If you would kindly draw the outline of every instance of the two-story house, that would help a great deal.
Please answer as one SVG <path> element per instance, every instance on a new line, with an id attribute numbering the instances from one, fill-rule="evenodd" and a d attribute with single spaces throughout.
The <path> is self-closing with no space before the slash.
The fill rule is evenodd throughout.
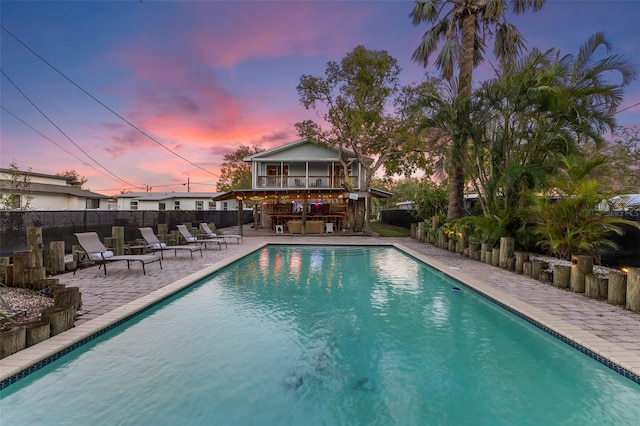
<path id="1" fill-rule="evenodd" d="M 343 231 L 351 228 L 350 218 L 347 213 L 349 204 L 371 197 L 388 197 L 393 194 L 371 188 L 367 191 L 360 191 L 366 179 L 366 169 L 357 162 L 354 153 L 342 152 L 347 157 L 340 161 L 338 149 L 320 145 L 310 140 L 303 139 L 247 157 L 243 160 L 251 164 L 252 176 L 252 189 L 234 190 L 215 197 L 214 201 L 236 199 L 240 205 L 247 203 L 253 205 L 257 226 L 270 229 L 277 233 L 281 232 L 304 233 Z"/>
<path id="2" fill-rule="evenodd" d="M 2 208 L 22 210 L 26 207 L 31 210 L 73 210 L 96 209 L 106 209 L 110 197 L 73 186 L 73 181 L 70 177 L 0 168 L 0 193 L 5 201 Z"/>

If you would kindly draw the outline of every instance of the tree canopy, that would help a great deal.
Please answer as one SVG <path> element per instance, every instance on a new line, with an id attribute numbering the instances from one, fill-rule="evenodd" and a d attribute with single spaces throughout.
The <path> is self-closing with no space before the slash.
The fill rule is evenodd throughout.
<path id="1" fill-rule="evenodd" d="M 257 145 L 250 147 L 241 144 L 236 151 L 223 155 L 224 161 L 221 168 L 220 178 L 217 183 L 217 191 L 225 192 L 237 189 L 250 189 L 252 185 L 251 174 L 251 165 L 243 161 L 244 158 L 264 151 L 265 149 Z"/>

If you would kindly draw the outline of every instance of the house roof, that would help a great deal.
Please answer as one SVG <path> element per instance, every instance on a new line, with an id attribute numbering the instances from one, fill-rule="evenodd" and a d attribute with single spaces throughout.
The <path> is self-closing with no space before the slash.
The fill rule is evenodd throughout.
<path id="1" fill-rule="evenodd" d="M 68 195 L 85 198 L 104 199 L 110 198 L 108 196 L 68 185 L 61 185 L 38 183 L 30 182 L 28 188 L 29 189 L 15 188 L 11 189 L 17 193 L 28 193 L 51 194 L 57 194 Z M 12 187 L 14 183 L 8 180 L 0 180 L 0 188 L 6 190 Z"/>
<path id="2" fill-rule="evenodd" d="M 8 173 L 6 174 L 16 173 L 27 176 L 40 177 L 57 179 L 62 180 L 69 182 L 74 182 L 74 178 L 66 176 L 55 175 L 49 174 L 40 173 L 29 171 L 16 170 L 3 168 L 0 168 L 0 173 Z"/>
<path id="3" fill-rule="evenodd" d="M 244 158 L 243 161 L 248 162 L 258 159 L 267 158 L 279 153 L 287 151 L 298 147 L 307 144 L 312 144 L 317 146 L 320 148 L 337 153 L 338 149 L 330 146 L 322 145 L 317 142 L 307 139 L 301 139 L 296 141 L 282 145 L 272 149 L 260 152 Z M 347 150 L 342 150 L 351 158 L 355 158 L 355 153 Z"/>

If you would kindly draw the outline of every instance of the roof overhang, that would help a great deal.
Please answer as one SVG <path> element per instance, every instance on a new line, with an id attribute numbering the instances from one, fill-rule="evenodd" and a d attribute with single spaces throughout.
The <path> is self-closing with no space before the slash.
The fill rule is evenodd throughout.
<path id="1" fill-rule="evenodd" d="M 298 197 L 302 198 L 306 195 L 307 198 L 320 198 L 331 195 L 335 196 L 342 195 L 346 198 L 349 198 L 349 193 L 341 189 L 314 188 L 302 189 L 298 188 L 294 189 L 249 189 L 233 190 L 219 195 L 212 198 L 212 201 L 239 200 L 249 200 L 257 198 L 282 197 L 294 198 Z M 358 194 L 358 198 L 374 197 L 375 198 L 388 198 L 394 195 L 392 193 L 374 188 L 370 188 L 368 192 L 360 191 L 352 192 Z"/>

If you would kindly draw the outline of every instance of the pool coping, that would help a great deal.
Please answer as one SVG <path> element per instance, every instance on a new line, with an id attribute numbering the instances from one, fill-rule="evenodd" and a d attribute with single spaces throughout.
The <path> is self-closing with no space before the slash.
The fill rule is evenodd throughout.
<path id="1" fill-rule="evenodd" d="M 272 243 L 262 242 L 225 259 L 213 264 L 100 316 L 42 342 L 0 360 L 0 391 L 83 345 L 153 307 L 184 289 L 193 285 L 209 275 L 267 246 L 290 245 L 319 245 L 312 242 Z M 334 244 L 321 244 L 325 246 L 384 246 L 393 247 L 432 267 L 507 310 L 582 352 L 632 381 L 640 386 L 640 356 L 611 343 L 538 308 L 536 308 L 486 284 L 461 270 L 455 269 L 431 257 L 413 250 L 400 243 L 391 243 L 387 244 L 355 242 L 341 242 Z"/>

